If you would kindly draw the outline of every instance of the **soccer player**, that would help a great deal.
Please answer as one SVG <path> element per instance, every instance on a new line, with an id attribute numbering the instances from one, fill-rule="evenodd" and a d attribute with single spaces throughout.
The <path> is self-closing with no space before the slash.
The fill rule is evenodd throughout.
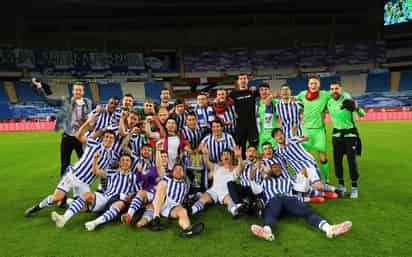
<path id="1" fill-rule="evenodd" d="M 242 203 L 238 204 L 234 203 L 231 197 L 230 197 L 227 184 L 232 181 L 236 180 L 241 173 L 243 165 L 241 155 L 241 150 L 237 146 L 232 150 L 227 148 L 222 151 L 221 156 L 221 162 L 218 164 L 212 163 L 208 158 L 208 147 L 202 144 L 201 149 L 206 164 L 209 171 L 208 175 L 210 179 L 213 179 L 213 186 L 207 190 L 191 208 L 191 214 L 195 214 L 204 209 L 206 204 L 217 204 L 226 205 L 229 212 L 236 218 L 239 214 L 238 210 L 243 205 Z M 237 161 L 237 165 L 234 164 L 235 158 Z"/>
<path id="2" fill-rule="evenodd" d="M 300 117 L 303 112 L 303 104 L 298 101 L 292 101 L 291 96 L 291 90 L 288 84 L 282 84 L 280 91 L 281 100 L 276 104 L 276 111 L 280 119 L 281 127 L 286 138 L 290 138 L 294 136 L 302 136 L 301 118 Z"/>
<path id="3" fill-rule="evenodd" d="M 119 103 L 119 99 L 115 95 L 108 100 L 107 104 L 98 106 L 88 115 L 94 115 L 96 116 L 96 120 L 93 124 L 89 124 L 91 125 L 91 129 L 89 129 L 89 131 L 86 135 L 87 137 L 92 135 L 94 131 L 95 132 L 101 129 L 107 128 L 111 123 L 111 119 Z"/>
<path id="4" fill-rule="evenodd" d="M 227 94 L 225 89 L 219 88 L 221 89 L 217 89 L 216 94 L 216 98 L 214 104 L 214 110 L 216 114 L 216 117 L 223 121 L 224 125 L 224 132 L 229 133 L 233 136 L 235 135 L 236 129 L 236 114 L 235 109 L 233 104 L 233 100 L 227 97 Z"/>
<path id="5" fill-rule="evenodd" d="M 251 121 L 256 121 L 256 97 L 259 97 L 255 87 L 248 88 L 248 81 L 249 83 L 248 75 L 244 73 L 238 74 L 237 84 L 238 88 L 230 93 L 229 97 L 234 101 L 235 110 L 237 114 L 236 126 L 236 143 L 241 147 L 242 151 L 242 158 L 245 159 L 245 152 L 247 148 L 246 145 L 248 141 L 250 146 L 251 145 L 257 146 L 258 142 L 258 133 L 256 123 Z"/>
<path id="6" fill-rule="evenodd" d="M 118 126 L 121 116 L 121 115 L 123 112 L 127 114 L 126 115 L 134 108 L 134 98 L 132 94 L 127 93 L 127 94 L 124 95 L 122 101 L 122 106 L 117 108 L 116 109 L 114 114 L 111 119 L 110 124 L 113 126 Z"/>
<path id="7" fill-rule="evenodd" d="M 139 107 L 141 108 L 137 107 L 136 109 L 139 114 L 139 120 L 145 120 L 147 116 L 152 116 L 156 114 L 154 103 L 153 99 L 149 98 L 146 98 L 143 103 L 143 108 Z"/>
<path id="8" fill-rule="evenodd" d="M 264 175 L 265 178 L 259 182 L 254 181 L 254 172 L 256 172 L 256 168 L 252 169 L 250 180 L 252 190 L 256 194 L 263 194 L 265 201 L 265 207 L 263 212 L 264 226 L 252 225 L 251 228 L 252 233 L 257 236 L 269 241 L 273 241 L 275 238 L 272 231 L 272 227 L 276 224 L 281 214 L 287 214 L 300 217 L 304 217 L 309 224 L 316 227 L 325 232 L 327 237 L 332 238 L 341 234 L 345 233 L 351 229 L 352 223 L 348 221 L 335 225 L 331 225 L 324 219 L 317 214 L 308 206 L 297 198 L 293 190 L 300 190 L 294 181 L 289 177 L 285 177 L 281 175 L 283 172 L 281 166 L 278 164 L 273 164 L 269 170 L 269 168 L 263 169 Z"/>
<path id="9" fill-rule="evenodd" d="M 71 202 L 70 206 L 63 215 L 60 215 L 56 212 L 52 212 L 51 215 L 52 220 L 56 223 L 56 227 L 63 228 L 68 221 L 77 213 L 87 208 L 92 212 L 99 212 L 104 210 L 106 205 L 111 199 L 120 197 L 126 199 L 128 195 L 134 194 L 138 188 L 136 173 L 131 170 L 132 159 L 130 155 L 124 154 L 120 155 L 119 169 L 109 169 L 105 170 L 98 167 L 98 162 L 100 158 L 99 152 L 94 155 L 93 160 L 92 173 L 96 176 L 107 177 L 108 183 L 107 189 L 104 193 L 94 192 L 86 192 Z M 116 208 L 111 207 L 102 217 L 97 219 L 96 226 L 112 220 L 117 215 L 113 215 L 119 208 L 119 212 L 124 207 L 124 203 L 115 203 Z"/>
<path id="10" fill-rule="evenodd" d="M 358 166 L 356 160 L 356 156 L 359 151 L 361 146 L 360 143 L 359 134 L 354 121 L 354 112 L 361 117 L 364 116 L 364 111 L 360 108 L 358 106 L 356 102 L 352 100 L 349 94 L 343 91 L 341 84 L 337 81 L 330 84 L 330 93 L 332 97 L 328 102 L 327 106 L 333 125 L 333 138 L 332 136 L 334 158 L 335 174 L 338 179 L 338 192 L 344 194 L 346 190 L 344 183 L 343 170 L 343 156 L 346 154 L 348 162 L 349 170 L 352 183 L 351 198 L 358 198 L 358 181 L 359 175 Z"/>
<path id="11" fill-rule="evenodd" d="M 278 164 L 280 165 L 282 169 L 282 173 L 281 175 L 285 177 L 289 177 L 290 175 L 288 171 L 288 167 L 286 162 L 283 159 L 273 155 L 274 148 L 273 148 L 271 143 L 265 141 L 262 145 L 262 150 L 261 163 L 260 163 L 262 167 L 266 167 L 270 168 L 273 164 Z"/>
<path id="12" fill-rule="evenodd" d="M 142 163 L 137 163 L 137 181 L 141 188 L 136 194 L 132 200 L 129 207 L 127 212 L 121 216 L 121 222 L 124 224 L 130 224 L 135 213 L 137 211 L 141 208 L 147 204 L 152 202 L 154 198 L 155 188 L 159 181 L 159 177 L 157 169 L 155 166 L 151 166 L 144 170 Z"/>
<path id="13" fill-rule="evenodd" d="M 260 165 L 258 160 L 257 162 L 257 151 L 255 146 L 249 146 L 246 152 L 246 160 L 243 160 L 243 168 L 239 176 L 240 184 L 239 184 L 234 181 L 230 181 L 227 183 L 228 189 L 229 194 L 233 201 L 236 205 L 244 203 L 246 205 L 244 209 L 253 210 L 252 205 L 254 205 L 257 197 L 253 193 L 250 187 L 250 182 L 249 178 L 252 167 Z M 259 178 L 260 174 L 258 171 L 255 175 L 256 176 L 255 180 L 259 180 L 262 178 Z"/>
<path id="14" fill-rule="evenodd" d="M 307 173 L 312 189 L 310 193 L 311 196 L 331 198 L 337 198 L 337 194 L 334 192 L 335 188 L 327 183 L 322 183 L 321 181 L 319 169 L 315 160 L 311 154 L 302 146 L 301 142 L 307 139 L 306 135 L 302 137 L 297 137 L 286 139 L 281 129 L 279 128 L 273 130 L 273 136 L 278 144 L 275 149 L 274 152 L 276 156 L 288 162 L 294 169 L 296 174 L 302 173 L 303 172 Z"/>
<path id="15" fill-rule="evenodd" d="M 328 102 L 331 97 L 329 92 L 320 90 L 320 76 L 310 76 L 308 82 L 308 89 L 299 93 L 296 97 L 296 99 L 302 102 L 304 107 L 303 118 L 303 134 L 308 135 L 308 139 L 302 145 L 309 151 L 313 148 L 319 153 L 320 166 L 325 182 L 329 183 L 329 166 L 327 158 L 326 135 L 326 131 L 324 121 L 324 114 Z"/>
<path id="16" fill-rule="evenodd" d="M 90 185 L 95 181 L 96 177 L 92 172 L 93 156 L 98 152 L 101 156 L 97 164 L 100 168 L 104 169 L 108 167 L 110 162 L 112 159 L 114 154 L 111 148 L 115 140 L 115 135 L 113 131 L 108 130 L 104 132 L 102 142 L 100 143 L 90 138 L 85 140 L 87 141 L 86 147 L 83 156 L 72 166 L 68 166 L 64 175 L 58 184 L 53 194 L 49 195 L 38 204 L 30 208 L 25 211 L 25 216 L 29 218 L 33 214 L 44 208 L 52 206 L 65 198 L 71 189 L 72 191 L 73 189 L 75 198 L 81 195 L 85 192 L 90 192 Z"/>
<path id="17" fill-rule="evenodd" d="M 274 99 L 270 90 L 270 86 L 264 82 L 259 88 L 260 99 L 257 104 L 256 109 L 256 122 L 259 134 L 258 153 L 262 153 L 262 144 L 265 142 L 270 142 L 274 148 L 276 145 L 276 141 L 272 138 L 271 133 L 273 129 L 279 127 L 277 123 L 277 115 L 275 107 L 279 99 Z"/>
<path id="18" fill-rule="evenodd" d="M 187 238 L 202 232 L 205 224 L 199 223 L 191 225 L 187 210 L 181 205 L 187 195 L 189 190 L 189 186 L 185 181 L 183 164 L 181 162 L 177 162 L 172 170 L 172 177 L 165 176 L 159 183 L 157 186 L 154 201 L 153 199 L 154 217 L 152 223 L 152 230 L 161 230 L 163 227 L 160 221 L 160 215 L 167 218 L 179 219 L 178 220 L 179 225 L 182 229 L 179 236 Z"/>
<path id="19" fill-rule="evenodd" d="M 218 163 L 220 160 L 221 154 L 224 149 L 232 149 L 236 145 L 233 137 L 229 134 L 223 132 L 223 122 L 220 120 L 214 120 L 212 123 L 212 133 L 206 136 L 202 139 L 201 144 L 206 144 L 208 151 L 208 159 L 213 163 Z M 203 190 L 204 189 L 205 191 L 208 187 L 207 171 L 204 170 L 201 177 Z"/>
<path id="20" fill-rule="evenodd" d="M 199 128 L 202 130 L 202 136 L 203 136 L 209 133 L 210 131 L 211 122 L 216 119 L 215 114 L 213 107 L 209 106 L 208 97 L 209 96 L 207 92 L 201 92 L 197 97 L 197 104 L 193 105 L 191 109 L 195 114 Z"/>
<path id="21" fill-rule="evenodd" d="M 180 99 L 176 99 L 174 106 L 174 107 L 171 113 L 171 117 L 175 119 L 177 124 L 177 131 L 178 131 L 182 130 L 185 124 L 186 118 L 186 114 L 185 105 L 186 107 L 184 100 L 179 98 Z"/>
<path id="22" fill-rule="evenodd" d="M 172 110 L 173 109 L 173 105 L 170 101 L 171 96 L 171 92 L 169 89 L 165 88 L 163 88 L 160 93 L 160 102 L 158 106 L 157 104 L 157 110 L 160 110 L 160 108 L 166 108 L 168 112 Z"/>
<path id="23" fill-rule="evenodd" d="M 118 133 L 117 140 L 113 148 L 117 151 L 121 151 L 126 149 L 130 144 L 131 148 L 130 150 L 134 152 L 138 156 L 140 156 L 140 151 L 143 145 L 148 144 L 148 139 L 138 126 L 139 122 L 139 115 L 137 111 L 131 110 L 127 116 L 126 113 L 122 113 L 122 116 L 119 122 L 119 126 L 113 126 L 109 128 Z"/>

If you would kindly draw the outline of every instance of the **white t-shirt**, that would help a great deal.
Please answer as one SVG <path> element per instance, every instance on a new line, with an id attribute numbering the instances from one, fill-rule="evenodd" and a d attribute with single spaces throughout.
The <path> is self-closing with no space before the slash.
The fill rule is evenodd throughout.
<path id="1" fill-rule="evenodd" d="M 178 156 L 178 150 L 180 142 L 180 140 L 178 136 L 169 136 L 168 139 L 168 167 L 171 171 L 176 162 L 176 160 Z"/>
<path id="2" fill-rule="evenodd" d="M 228 182 L 236 180 L 237 177 L 235 168 L 232 172 L 222 166 L 215 164 L 213 168 L 213 184 L 210 190 L 214 190 L 214 191 L 219 193 L 226 192 L 228 191 L 227 186 Z"/>

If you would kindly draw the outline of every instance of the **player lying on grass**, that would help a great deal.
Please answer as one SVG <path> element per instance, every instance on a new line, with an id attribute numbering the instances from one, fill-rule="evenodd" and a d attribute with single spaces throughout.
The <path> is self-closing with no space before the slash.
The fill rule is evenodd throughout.
<path id="1" fill-rule="evenodd" d="M 282 171 L 280 164 L 274 164 L 269 168 L 266 167 L 262 169 L 264 179 L 259 183 L 254 182 L 254 174 L 258 168 L 256 166 L 252 168 L 250 179 L 251 187 L 255 194 L 264 194 L 265 206 L 263 213 L 263 226 L 255 225 L 250 226 L 253 234 L 266 240 L 271 241 L 275 239 L 274 235 L 272 231 L 272 226 L 276 224 L 281 214 L 286 214 L 305 218 L 308 223 L 318 228 L 326 233 L 327 237 L 331 238 L 344 233 L 350 230 L 352 223 L 348 221 L 335 225 L 331 225 L 324 219 L 317 214 L 303 202 L 296 197 L 294 190 L 301 191 L 306 191 L 307 184 L 305 174 L 299 174 L 301 184 L 294 183 L 296 182 L 288 177 L 284 177 L 281 175 Z"/>
<path id="2" fill-rule="evenodd" d="M 124 154 L 120 155 L 119 168 L 117 169 L 111 169 L 105 170 L 98 168 L 97 164 L 100 158 L 100 154 L 96 153 L 94 156 L 93 161 L 92 171 L 95 176 L 106 177 L 108 182 L 106 191 L 104 193 L 94 192 L 85 192 L 79 197 L 72 201 L 69 207 L 63 215 L 60 215 L 56 212 L 52 212 L 51 217 L 56 224 L 57 227 L 61 228 L 77 213 L 83 210 L 87 210 L 91 212 L 99 212 L 104 211 L 109 202 L 116 202 L 95 222 L 96 226 L 114 219 L 120 211 L 120 210 L 124 208 L 124 202 L 120 201 L 118 203 L 117 199 L 122 199 L 126 200 L 127 196 L 135 193 L 138 188 L 136 173 L 131 170 L 132 159 L 130 155 Z"/>
<path id="3" fill-rule="evenodd" d="M 82 195 L 83 193 L 91 191 L 90 186 L 96 179 L 96 175 L 92 171 L 93 157 L 96 153 L 100 153 L 100 158 L 97 164 L 99 168 L 104 169 L 108 168 L 114 154 L 111 148 L 114 142 L 115 138 L 114 132 L 108 130 L 104 132 L 102 143 L 99 143 L 91 138 L 87 139 L 86 147 L 83 155 L 73 166 L 69 166 L 57 186 L 53 194 L 48 196 L 38 204 L 30 208 L 25 211 L 25 216 L 28 217 L 42 209 L 53 205 L 64 199 L 71 189 L 75 198 Z"/>
<path id="4" fill-rule="evenodd" d="M 200 223 L 191 225 L 187 210 L 182 205 L 183 200 L 186 198 L 189 190 L 189 186 L 185 181 L 183 164 L 179 161 L 173 166 L 171 177 L 165 176 L 162 181 L 159 182 L 156 189 L 155 197 L 152 203 L 154 211 L 151 229 L 155 231 L 161 230 L 165 227 L 160 222 L 160 215 L 167 218 L 178 219 L 179 226 L 183 229 L 180 233 L 180 237 L 189 237 L 201 233 L 204 228 L 204 224 Z M 151 218 L 147 213 L 143 215 L 149 220 L 151 220 Z"/>
<path id="5" fill-rule="evenodd" d="M 209 154 L 207 144 L 203 144 L 199 147 L 202 152 L 205 163 L 209 171 L 208 175 L 209 179 L 213 179 L 213 186 L 207 190 L 191 208 L 191 213 L 195 214 L 204 209 L 206 204 L 225 204 L 229 212 L 236 217 L 239 213 L 239 208 L 243 208 L 243 203 L 235 204 L 229 194 L 228 188 L 227 186 L 228 182 L 236 180 L 242 170 L 243 164 L 242 162 L 241 151 L 239 147 L 235 146 L 233 151 L 230 149 L 225 149 L 222 151 L 220 159 L 221 161 L 217 164 L 212 163 L 208 158 Z M 235 158 L 237 159 L 237 165 L 234 164 Z"/>
<path id="6" fill-rule="evenodd" d="M 307 172 L 310 183 L 312 187 L 311 191 L 309 193 L 310 196 L 320 197 L 320 202 L 324 202 L 323 201 L 322 197 L 331 198 L 336 198 L 339 196 L 335 192 L 335 188 L 327 183 L 322 183 L 319 169 L 315 160 L 311 154 L 307 151 L 305 149 L 301 144 L 302 141 L 307 140 L 307 136 L 297 137 L 286 139 L 281 129 L 277 128 L 273 130 L 272 135 L 278 144 L 274 150 L 275 155 L 280 158 L 288 162 L 294 169 L 296 174 L 300 173 L 304 170 Z"/>

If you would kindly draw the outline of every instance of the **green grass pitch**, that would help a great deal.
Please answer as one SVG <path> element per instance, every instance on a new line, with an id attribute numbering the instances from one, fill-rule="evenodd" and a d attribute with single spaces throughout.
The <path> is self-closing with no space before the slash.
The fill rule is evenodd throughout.
<path id="1" fill-rule="evenodd" d="M 58 181 L 59 167 L 59 152 L 60 134 L 52 132 L 14 133 L 0 133 L 0 154 L 1 158 L 0 175 L 0 256 L 260 256 L 408 256 L 412 255 L 411 239 L 412 209 L 412 150 L 412 121 L 389 121 L 385 122 L 363 122 L 359 124 L 363 142 L 363 155 L 358 161 L 361 175 L 359 184 L 360 198 L 356 200 L 345 199 L 331 200 L 322 205 L 312 204 L 313 208 L 332 223 L 348 220 L 353 221 L 353 229 L 349 233 L 334 239 L 329 239 L 321 232 L 305 223 L 303 219 L 284 218 L 274 228 L 276 240 L 269 242 L 253 237 L 250 232 L 250 225 L 261 221 L 254 218 L 243 218 L 234 221 L 222 206 L 211 207 L 193 219 L 205 223 L 206 227 L 203 234 L 191 239 L 178 238 L 178 227 L 176 221 L 166 221 L 168 228 L 161 232 L 152 232 L 146 229 L 139 230 L 129 226 L 122 226 L 119 222 L 103 225 L 94 232 L 87 232 L 84 227 L 85 222 L 95 218 L 96 214 L 90 213 L 77 215 L 62 229 L 57 229 L 50 219 L 50 213 L 55 207 L 43 210 L 32 218 L 23 218 L 24 210 L 38 202 L 53 191 Z M 348 170 L 345 162 L 345 174 L 349 188 Z M 329 149 L 329 159 L 332 163 L 331 149 Z M 335 182 L 331 164 L 332 182 Z"/>

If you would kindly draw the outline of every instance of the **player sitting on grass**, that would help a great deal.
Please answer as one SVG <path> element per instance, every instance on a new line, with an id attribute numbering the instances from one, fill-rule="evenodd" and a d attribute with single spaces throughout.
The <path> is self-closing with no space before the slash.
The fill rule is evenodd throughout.
<path id="1" fill-rule="evenodd" d="M 265 207 L 263 212 L 264 226 L 252 225 L 251 228 L 252 233 L 257 236 L 269 241 L 273 241 L 275 238 L 272 231 L 272 226 L 275 225 L 282 213 L 305 218 L 308 223 L 318 228 L 326 233 L 327 237 L 331 238 L 344 233 L 350 230 L 352 223 L 348 221 L 335 225 L 330 225 L 326 220 L 322 218 L 303 202 L 298 199 L 294 193 L 294 190 L 303 192 L 307 190 L 307 179 L 304 174 L 298 174 L 300 177 L 301 184 L 294 183 L 296 182 L 288 177 L 284 177 L 281 175 L 282 171 L 280 164 L 274 164 L 269 168 L 263 168 L 262 170 L 264 179 L 259 183 L 254 182 L 254 174 L 258 168 L 256 167 L 252 168 L 250 179 L 251 187 L 255 194 L 263 194 L 265 199 Z"/>
<path id="2" fill-rule="evenodd" d="M 51 217 L 56 224 L 57 227 L 61 228 L 77 213 L 84 210 L 88 207 L 88 211 L 95 212 L 99 212 L 103 211 L 108 203 L 114 201 L 120 197 L 124 199 L 129 195 L 134 193 L 138 189 L 137 178 L 136 174 L 130 170 L 132 162 L 131 156 L 123 153 L 120 157 L 119 168 L 115 170 L 111 169 L 105 170 L 99 169 L 97 164 L 100 158 L 100 154 L 96 153 L 94 156 L 93 161 L 92 171 L 95 176 L 106 177 L 108 182 L 106 191 L 104 193 L 94 192 L 85 192 L 79 197 L 72 201 L 69 207 L 63 215 L 60 215 L 56 212 L 52 212 Z M 99 224 L 107 222 L 115 217 L 117 212 L 112 206 L 109 211 L 103 214 L 103 218 L 99 220 Z M 120 210 L 125 203 L 121 202 L 113 205 L 120 211 Z"/>
<path id="3" fill-rule="evenodd" d="M 86 192 L 91 192 L 90 185 L 96 180 L 96 175 L 92 171 L 93 156 L 97 153 L 99 153 L 101 157 L 97 164 L 100 168 L 104 169 L 108 167 L 113 157 L 113 152 L 111 148 L 115 140 L 115 135 L 113 131 L 108 130 L 104 132 L 102 143 L 100 143 L 90 138 L 86 139 L 87 143 L 84 153 L 74 166 L 69 166 L 57 186 L 53 194 L 48 196 L 37 205 L 30 208 L 25 211 L 25 216 L 30 217 L 35 213 L 44 208 L 49 207 L 63 200 L 69 192 L 72 189 L 75 198 Z M 86 138 L 83 134 L 82 137 Z"/>
<path id="4" fill-rule="evenodd" d="M 327 183 L 322 183 L 318 166 L 315 160 L 311 154 L 301 145 L 301 142 L 307 139 L 307 136 L 297 137 L 286 139 L 281 129 L 277 128 L 273 130 L 272 135 L 278 144 L 274 151 L 276 156 L 288 162 L 294 169 L 296 174 L 301 173 L 304 169 L 307 173 L 312 188 L 310 192 L 310 196 L 319 197 L 319 202 L 323 202 L 322 197 L 329 198 L 336 198 L 339 196 L 333 191 L 337 190 L 332 186 Z"/>
<path id="5" fill-rule="evenodd" d="M 100 211 L 107 209 L 103 214 L 94 220 L 85 223 L 85 226 L 88 231 L 93 231 L 98 226 L 114 219 L 125 209 L 129 199 L 140 189 L 137 180 L 137 174 L 131 169 L 132 165 L 132 159 L 128 154 L 124 154 L 120 157 L 120 161 L 118 170 L 106 170 L 99 169 L 96 163 L 99 156 L 95 156 L 95 161 L 93 167 L 93 172 L 99 176 L 108 176 L 108 188 L 103 195 L 95 192 L 94 211 Z M 103 205 L 99 209 L 99 202 Z"/>
<path id="6" fill-rule="evenodd" d="M 242 170 L 243 164 L 242 162 L 241 151 L 239 147 L 235 146 L 233 151 L 230 149 L 224 149 L 221 154 L 221 160 L 219 164 L 212 163 L 208 158 L 209 154 L 207 145 L 203 144 L 199 147 L 202 152 L 204 161 L 209 171 L 208 175 L 209 179 L 213 179 L 213 186 L 207 190 L 191 208 L 191 213 L 195 214 L 204 209 L 206 204 L 226 204 L 229 212 L 236 217 L 239 213 L 239 208 L 243 207 L 243 203 L 235 204 L 229 194 L 228 187 L 228 182 L 236 180 Z M 234 164 L 235 158 L 237 158 L 237 165 Z"/>
<path id="7" fill-rule="evenodd" d="M 204 223 L 199 223 L 191 225 L 187 210 L 182 205 L 183 200 L 186 198 L 189 190 L 189 186 L 185 180 L 183 164 L 179 160 L 174 166 L 172 170 L 172 177 L 165 176 L 162 181 L 159 182 L 156 189 L 155 197 L 153 201 L 154 217 L 150 228 L 155 231 L 161 230 L 165 227 L 160 222 L 160 215 L 167 218 L 179 219 L 178 220 L 179 225 L 182 229 L 179 236 L 187 238 L 200 233 L 204 230 Z"/>

